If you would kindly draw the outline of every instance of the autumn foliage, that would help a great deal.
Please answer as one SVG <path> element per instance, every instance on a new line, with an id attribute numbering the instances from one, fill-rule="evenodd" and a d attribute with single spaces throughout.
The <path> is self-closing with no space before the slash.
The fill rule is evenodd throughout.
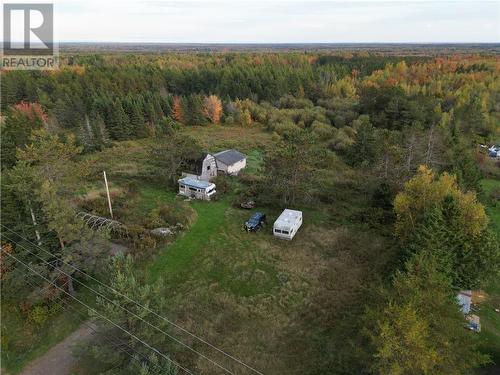
<path id="1" fill-rule="evenodd" d="M 215 95 L 210 95 L 204 99 L 203 108 L 203 114 L 213 123 L 219 123 L 222 115 L 222 104 L 220 99 Z"/>
<path id="2" fill-rule="evenodd" d="M 180 97 L 176 96 L 173 100 L 172 115 L 173 118 L 177 121 L 181 122 L 183 120 L 184 114 L 183 116 L 182 100 Z"/>
<path id="3" fill-rule="evenodd" d="M 11 244 L 9 243 L 4 243 L 1 245 L 0 260 L 0 278 L 2 278 L 5 273 L 9 271 L 12 267 L 12 265 L 10 262 L 6 262 L 6 260 L 10 257 L 5 257 L 4 254 L 11 254 L 13 249 Z"/>
<path id="4" fill-rule="evenodd" d="M 475 237 L 479 236 L 486 227 L 488 222 L 484 207 L 477 200 L 474 192 L 462 192 L 459 188 L 455 176 L 449 174 L 445 172 L 438 176 L 431 170 L 424 166 L 420 166 L 417 175 L 404 184 L 404 190 L 397 195 L 394 202 L 394 208 L 397 216 L 396 231 L 398 235 L 404 237 L 413 232 L 424 216 L 434 205 L 442 203 L 446 197 L 453 197 L 457 201 L 459 212 L 459 219 L 462 227 L 467 236 Z"/>
<path id="5" fill-rule="evenodd" d="M 21 114 L 27 117 L 31 120 L 40 119 L 45 122 L 47 120 L 47 116 L 43 109 L 39 103 L 32 103 L 21 101 L 21 102 L 13 106 L 13 112 Z"/>

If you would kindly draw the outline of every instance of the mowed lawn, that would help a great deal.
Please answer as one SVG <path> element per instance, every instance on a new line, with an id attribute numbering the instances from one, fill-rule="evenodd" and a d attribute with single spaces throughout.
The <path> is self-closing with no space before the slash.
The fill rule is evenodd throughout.
<path id="1" fill-rule="evenodd" d="M 196 222 L 172 244 L 161 248 L 155 259 L 147 268 L 147 280 L 152 281 L 162 278 L 166 283 L 168 288 L 176 288 L 188 281 L 200 282 L 206 285 L 216 285 L 223 290 L 238 296 L 248 296 L 264 293 L 269 293 L 273 286 L 277 285 L 277 278 L 272 259 L 266 256 L 265 251 L 269 246 L 282 246 L 284 243 L 274 238 L 267 227 L 256 233 L 248 233 L 243 230 L 244 221 L 255 211 L 248 211 L 232 207 L 230 203 L 230 197 L 225 197 L 220 200 L 211 202 L 197 201 L 189 202 L 196 213 Z"/>
<path id="2" fill-rule="evenodd" d="M 227 204 L 221 201 L 215 202 L 207 202 L 195 201 L 191 203 L 197 214 L 197 218 L 193 226 L 184 233 L 172 245 L 162 248 L 159 255 L 149 268 L 148 273 L 149 280 L 156 280 L 160 276 L 168 278 L 175 277 L 176 273 L 181 271 L 190 266 L 194 258 L 205 246 L 212 237 L 221 230 L 221 228 L 224 223 L 224 214 Z"/>

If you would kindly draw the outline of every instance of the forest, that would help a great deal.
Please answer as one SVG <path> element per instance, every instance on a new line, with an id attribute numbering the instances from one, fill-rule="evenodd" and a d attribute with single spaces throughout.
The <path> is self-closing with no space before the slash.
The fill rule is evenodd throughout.
<path id="1" fill-rule="evenodd" d="M 413 55 L 396 49 L 391 52 L 328 50 L 315 51 L 135 52 L 114 53 L 83 51 L 62 53 L 59 71 L 3 71 L 1 86 L 1 193 L 2 370 L 14 375 L 82 325 L 92 323 L 94 334 L 75 348 L 75 374 L 139 374 L 143 375 L 204 374 L 489 374 L 500 369 L 500 158 L 489 155 L 488 148 L 500 144 L 500 59 L 491 51 Z M 186 201 L 177 196 L 177 181 L 183 172 L 193 169 L 203 152 L 235 148 L 247 155 L 247 168 L 238 176 L 217 176 L 217 200 L 210 202 Z M 291 243 L 275 240 L 266 228 L 254 234 L 242 231 L 249 214 L 239 204 L 250 199 L 272 220 L 285 208 L 301 209 L 305 223 Z M 461 289 L 473 291 L 473 313 L 481 318 L 481 332 L 471 331 L 456 299 Z M 115 220 L 116 225 L 95 227 L 81 217 L 88 214 Z M 106 170 L 113 212 L 111 218 L 102 173 Z M 168 237 L 154 235 L 156 227 L 172 228 Z"/>

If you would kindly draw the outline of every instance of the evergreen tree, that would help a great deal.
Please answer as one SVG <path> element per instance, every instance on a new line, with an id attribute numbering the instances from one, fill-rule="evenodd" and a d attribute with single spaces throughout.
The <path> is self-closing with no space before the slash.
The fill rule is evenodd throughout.
<path id="1" fill-rule="evenodd" d="M 33 130 L 42 128 L 47 118 L 40 105 L 33 103 L 21 103 L 10 110 L 7 115 L 5 122 L 0 123 L 1 129 L 1 141 L 2 163 L 2 169 L 12 167 L 16 161 L 16 150 L 19 148 L 24 148 L 28 142 Z"/>
<path id="2" fill-rule="evenodd" d="M 366 317 L 368 332 L 373 347 L 372 373 L 401 375 L 406 374 L 467 374 L 473 369 L 488 362 L 488 357 L 480 353 L 473 333 L 464 329 L 465 320 L 459 309 L 451 284 L 438 270 L 433 255 L 423 251 L 407 262 L 405 271 L 400 271 L 395 275 L 391 289 L 384 290 L 383 294 L 386 301 L 384 305 L 369 310 Z"/>
<path id="3" fill-rule="evenodd" d="M 145 137 L 147 134 L 145 130 L 145 119 L 143 115 L 143 109 L 140 105 L 141 101 L 129 96 L 124 102 L 124 109 L 128 117 L 131 129 L 131 135 L 134 135 L 136 137 Z"/>
<path id="4" fill-rule="evenodd" d="M 97 320 L 99 327 L 96 334 L 98 339 L 89 343 L 83 355 L 91 357 L 95 361 L 105 366 L 121 369 L 120 373 L 129 374 L 162 375 L 172 375 L 177 374 L 177 369 L 165 358 L 154 353 L 140 342 L 134 339 L 105 320 L 100 319 L 99 315 L 91 313 Z M 158 319 L 154 315 L 135 304 L 131 304 L 125 297 L 115 294 L 112 298 L 112 302 L 103 298 L 97 298 L 97 310 L 116 324 L 140 338 L 152 346 L 164 351 L 166 346 L 165 335 L 143 321 L 154 322 L 154 326 L 164 331 L 168 331 L 169 323 Z M 142 305 L 146 305 L 153 311 L 165 312 L 168 308 L 167 301 L 162 297 L 161 283 L 145 284 L 134 271 L 135 267 L 131 257 L 116 256 L 112 260 L 108 271 L 111 276 L 110 286 L 117 291 Z M 136 355 L 135 359 L 125 351 L 117 351 L 114 342 L 125 342 L 141 356 Z M 100 287 L 100 294 L 109 295 L 109 289 Z M 126 312 L 120 305 L 125 307 L 133 313 Z"/>
<path id="5" fill-rule="evenodd" d="M 368 166 L 373 164 L 375 162 L 378 151 L 374 128 L 371 124 L 368 116 L 362 115 L 355 121 L 354 126 L 356 133 L 354 143 L 349 148 L 347 152 L 347 157 L 351 164 L 355 166 L 360 165 L 364 165 Z"/>
<path id="6" fill-rule="evenodd" d="M 473 289 L 481 287 L 488 281 L 498 276 L 498 270 L 500 266 L 500 251 L 495 234 L 489 228 L 485 228 L 479 237 L 472 237 L 464 233 L 460 219 L 460 209 L 454 197 L 447 197 L 444 201 L 427 212 L 422 222 L 416 229 L 407 242 L 403 242 L 402 246 L 409 252 L 409 256 L 424 251 L 433 255 L 439 271 L 448 277 L 454 287 L 465 289 Z"/>
<path id="7" fill-rule="evenodd" d="M 120 100 L 116 100 L 108 107 L 106 119 L 107 118 L 106 124 L 111 138 L 118 140 L 124 140 L 129 138 L 131 134 L 131 125 Z"/>

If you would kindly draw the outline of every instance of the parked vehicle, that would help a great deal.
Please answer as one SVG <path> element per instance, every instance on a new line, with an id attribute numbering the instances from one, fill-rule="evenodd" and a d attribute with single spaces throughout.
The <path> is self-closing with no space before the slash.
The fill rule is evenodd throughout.
<path id="1" fill-rule="evenodd" d="M 179 186 L 179 194 L 191 198 L 205 200 L 210 200 L 214 198 L 216 193 L 216 185 L 207 181 L 199 180 L 195 178 L 189 177 L 185 177 L 178 180 Z"/>
<path id="2" fill-rule="evenodd" d="M 260 212 L 255 212 L 245 224 L 244 226 L 245 228 L 248 232 L 252 231 L 256 231 L 262 227 L 265 223 L 266 219 L 266 215 L 265 214 Z"/>
<path id="3" fill-rule="evenodd" d="M 276 237 L 289 240 L 292 240 L 295 235 L 302 224 L 302 212 L 297 210 L 285 209 L 278 218 L 275 222 L 273 226 L 273 235 Z"/>

